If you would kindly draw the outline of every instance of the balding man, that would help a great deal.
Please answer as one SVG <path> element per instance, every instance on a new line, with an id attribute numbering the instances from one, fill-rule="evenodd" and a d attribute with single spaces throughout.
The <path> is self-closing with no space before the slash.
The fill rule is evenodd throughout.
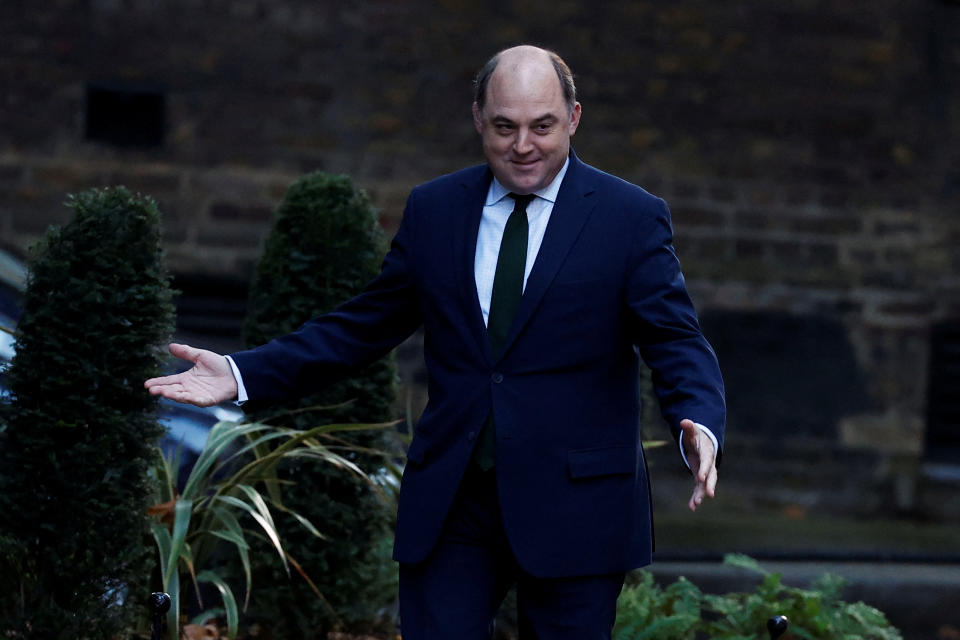
<path id="1" fill-rule="evenodd" d="M 170 351 L 196 364 L 187 373 L 146 382 L 152 393 L 205 405 L 233 398 L 277 401 L 314 390 L 319 384 L 380 357 L 423 326 L 430 400 L 415 430 L 402 483 L 394 555 L 400 563 L 400 613 L 404 640 L 489 639 L 495 614 L 509 586 L 516 584 L 521 639 L 609 639 L 625 572 L 651 562 L 652 530 L 649 483 L 639 436 L 638 353 L 651 368 L 661 408 L 695 477 L 690 509 L 714 494 L 725 423 L 723 386 L 715 355 L 701 334 L 672 245 L 672 229 L 666 203 L 642 189 L 582 163 L 569 147 L 582 115 L 571 72 L 557 54 L 526 45 L 499 52 L 478 72 L 473 116 L 487 162 L 414 188 L 380 275 L 358 297 L 267 345 L 227 357 L 174 344 Z"/>

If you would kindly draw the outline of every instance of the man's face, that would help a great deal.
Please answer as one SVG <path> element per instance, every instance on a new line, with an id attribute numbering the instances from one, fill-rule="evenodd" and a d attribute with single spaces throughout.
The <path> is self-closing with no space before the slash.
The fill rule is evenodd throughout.
<path id="1" fill-rule="evenodd" d="M 531 193 L 549 185 L 563 165 L 569 153 L 570 139 L 577 129 L 581 109 L 578 102 L 570 111 L 564 99 L 559 79 L 548 58 L 544 57 L 542 61 L 522 61 L 518 64 L 502 59 L 489 81 L 486 94 L 486 101 L 482 112 L 475 103 L 473 110 L 475 127 L 481 136 L 484 154 L 496 178 L 510 191 L 520 194 Z"/>

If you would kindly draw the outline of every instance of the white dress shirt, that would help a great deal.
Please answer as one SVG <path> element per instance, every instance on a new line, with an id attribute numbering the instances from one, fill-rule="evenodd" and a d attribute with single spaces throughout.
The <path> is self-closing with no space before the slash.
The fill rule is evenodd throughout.
<path id="1" fill-rule="evenodd" d="M 475 256 L 475 278 L 479 301 L 485 326 L 487 324 L 499 251 L 505 227 L 514 207 L 514 201 L 508 190 L 494 177 L 489 187 L 480 223 Z M 524 289 L 543 239 L 561 183 L 569 165 L 569 158 L 550 184 L 534 193 L 536 197 L 527 204 L 528 233 L 527 252 L 523 282 Z"/>

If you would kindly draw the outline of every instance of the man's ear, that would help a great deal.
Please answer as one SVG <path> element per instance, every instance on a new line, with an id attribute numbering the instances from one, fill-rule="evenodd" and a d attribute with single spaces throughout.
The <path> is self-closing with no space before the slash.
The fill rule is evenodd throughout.
<path id="1" fill-rule="evenodd" d="M 570 117 L 568 124 L 568 131 L 570 136 L 573 136 L 578 127 L 581 115 L 581 106 L 579 102 L 576 102 L 573 109 L 571 110 Z"/>
<path id="2" fill-rule="evenodd" d="M 480 110 L 478 105 L 475 101 L 472 106 L 472 111 L 474 124 L 476 129 L 478 133 L 482 135 L 483 131 L 483 124 Z"/>

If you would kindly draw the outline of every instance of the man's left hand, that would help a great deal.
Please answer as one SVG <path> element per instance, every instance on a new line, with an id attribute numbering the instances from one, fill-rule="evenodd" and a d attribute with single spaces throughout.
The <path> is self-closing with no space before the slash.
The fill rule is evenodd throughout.
<path id="1" fill-rule="evenodd" d="M 695 511 L 705 497 L 714 498 L 718 475 L 716 465 L 716 452 L 712 441 L 709 436 L 696 426 L 692 420 L 685 419 L 680 422 L 685 453 L 695 480 L 695 486 L 688 505 L 691 511 Z"/>

